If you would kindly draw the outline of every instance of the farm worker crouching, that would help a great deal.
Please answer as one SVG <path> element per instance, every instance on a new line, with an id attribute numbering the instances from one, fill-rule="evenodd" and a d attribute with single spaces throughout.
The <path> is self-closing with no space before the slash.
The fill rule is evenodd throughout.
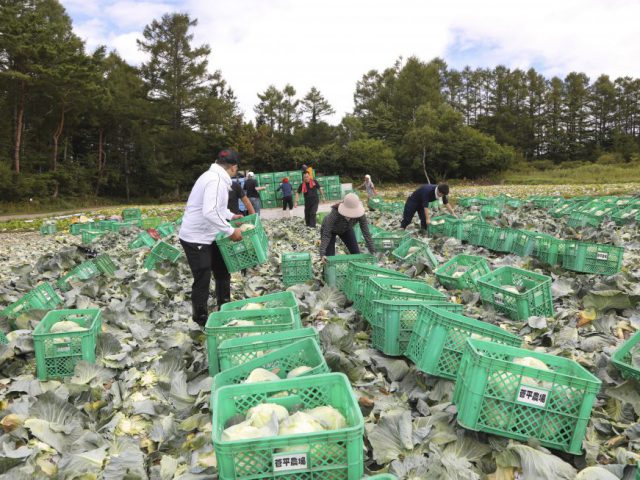
<path id="1" fill-rule="evenodd" d="M 305 222 L 306 226 L 315 228 L 316 224 L 316 215 L 319 203 L 319 192 L 324 199 L 324 193 L 321 186 L 317 181 L 313 180 L 307 171 L 303 176 L 303 182 L 297 189 L 294 206 L 297 207 L 300 192 L 304 195 L 305 205 L 304 209 L 305 215 Z"/>
<path id="2" fill-rule="evenodd" d="M 243 215 L 235 214 L 228 209 L 229 192 L 232 184 L 231 177 L 237 174 L 239 155 L 234 149 L 224 149 L 218 155 L 216 162 L 196 180 L 188 199 L 179 233 L 179 238 L 186 255 L 193 277 L 191 297 L 193 320 L 201 326 L 205 326 L 208 316 L 208 300 L 212 272 L 215 279 L 215 290 L 218 308 L 223 304 L 230 301 L 231 287 L 231 277 L 215 239 L 219 232 L 229 236 L 234 241 L 242 240 L 241 230 L 231 226 L 228 221 L 239 218 Z"/>
<path id="3" fill-rule="evenodd" d="M 252 206 L 255 213 L 260 214 L 261 207 L 261 203 L 258 192 L 267 188 L 258 186 L 256 181 L 254 172 L 247 172 L 247 178 L 245 182 L 244 189 L 246 190 L 247 196 Z"/>
<path id="4" fill-rule="evenodd" d="M 375 247 L 369 229 L 364 207 L 356 194 L 350 193 L 344 197 L 342 202 L 333 206 L 330 212 L 324 219 L 322 223 L 321 230 L 320 256 L 323 261 L 329 256 L 335 256 L 335 250 L 336 236 L 340 237 L 351 254 L 356 254 L 360 252 L 353 227 L 358 222 L 368 249 L 370 253 L 375 254 Z"/>
<path id="5" fill-rule="evenodd" d="M 406 201 L 403 214 L 403 218 L 401 222 L 401 228 L 404 229 L 411 223 L 416 212 L 417 212 L 420 219 L 421 229 L 425 231 L 430 223 L 430 211 L 428 207 L 429 203 L 437 200 L 441 198 L 443 203 L 451 214 L 457 217 L 448 201 L 449 187 L 446 183 L 442 183 L 437 185 L 427 184 L 421 186 L 412 193 Z"/>
<path id="6" fill-rule="evenodd" d="M 282 200 L 283 210 L 286 211 L 288 205 L 289 209 L 289 216 L 293 207 L 293 188 L 289 181 L 288 177 L 285 177 L 280 184 L 276 190 L 277 191 L 281 190 L 283 196 Z"/>
<path id="7" fill-rule="evenodd" d="M 363 184 L 358 187 L 362 189 L 363 187 L 366 191 L 368 199 L 378 195 L 374 185 L 371 179 L 371 176 L 367 174 L 365 176 Z"/>

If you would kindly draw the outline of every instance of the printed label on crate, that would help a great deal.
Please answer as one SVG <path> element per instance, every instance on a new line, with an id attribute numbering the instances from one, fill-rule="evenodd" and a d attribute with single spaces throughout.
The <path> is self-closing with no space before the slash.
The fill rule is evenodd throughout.
<path id="1" fill-rule="evenodd" d="M 530 386 L 522 384 L 519 389 L 518 393 L 517 402 L 520 403 L 539 407 L 544 408 L 548 399 L 549 391 L 535 387 Z"/>
<path id="2" fill-rule="evenodd" d="M 273 471 L 275 472 L 308 469 L 308 453 L 287 453 L 289 454 L 275 455 L 273 457 Z"/>
<path id="3" fill-rule="evenodd" d="M 504 305 L 504 298 L 502 293 L 495 293 L 494 296 L 494 302 L 498 305 Z"/>
<path id="4" fill-rule="evenodd" d="M 606 252 L 597 252 L 597 257 L 596 255 L 597 260 L 608 260 L 608 253 Z"/>
<path id="5" fill-rule="evenodd" d="M 393 246 L 393 241 L 391 240 L 383 240 L 382 244 L 383 246 L 383 248 L 392 248 Z"/>

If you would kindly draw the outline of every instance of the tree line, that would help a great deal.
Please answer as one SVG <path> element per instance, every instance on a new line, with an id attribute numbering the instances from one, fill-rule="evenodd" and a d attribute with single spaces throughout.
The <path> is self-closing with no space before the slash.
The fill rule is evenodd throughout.
<path id="1" fill-rule="evenodd" d="M 321 171 L 355 177 L 369 172 L 376 180 L 413 181 L 489 177 L 519 161 L 593 161 L 610 151 L 627 161 L 638 155 L 640 128 L 640 80 L 626 77 L 612 80 L 604 74 L 592 82 L 584 73 L 570 73 L 565 79 L 544 77 L 532 69 L 450 69 L 443 60 L 400 59 L 386 70 L 366 72 L 354 87 L 354 109 L 335 126 L 326 122 L 335 109 L 316 87 L 299 94 L 293 85 L 271 86 L 256 95 L 255 121 L 245 120 L 232 89 L 220 72 L 209 69 L 210 46 L 194 45 L 192 32 L 198 21 L 183 13 L 166 14 L 146 25 L 137 46 L 148 56 L 141 66 L 133 66 L 103 46 L 90 53 L 73 31 L 71 20 L 58 0 L 0 0 L 0 200 L 18 201 L 27 198 L 98 196 L 130 199 L 151 198 L 184 198 L 194 179 L 208 167 L 217 149 L 232 145 L 241 152 L 243 167 L 259 171 L 290 170 L 308 162 Z"/>

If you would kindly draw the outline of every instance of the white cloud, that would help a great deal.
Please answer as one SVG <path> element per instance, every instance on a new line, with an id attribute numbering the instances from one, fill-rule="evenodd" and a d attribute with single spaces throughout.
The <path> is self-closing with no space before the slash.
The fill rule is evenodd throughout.
<path id="1" fill-rule="evenodd" d="M 239 0 L 233 1 L 167 0 L 89 2 L 83 11 L 80 0 L 62 0 L 73 15 L 94 15 L 103 22 L 78 24 L 75 29 L 91 42 L 94 37 L 114 48 L 129 61 L 139 63 L 142 57 L 135 44 L 135 36 L 141 32 L 144 26 L 168 11 L 186 11 L 199 20 L 195 33 L 196 44 L 207 43 L 212 47 L 211 69 L 220 69 L 237 95 L 248 119 L 252 117 L 257 94 L 273 84 L 280 88 L 290 82 L 301 96 L 315 85 L 333 105 L 337 112 L 332 121 L 338 121 L 343 114 L 352 110 L 355 84 L 368 70 L 389 68 L 399 56 L 415 55 L 426 61 L 438 56 L 451 63 L 461 58 L 472 67 L 503 65 L 513 68 L 535 66 L 542 74 L 564 76 L 571 71 L 583 71 L 593 78 L 599 74 L 640 76 L 640 65 L 632 59 L 640 58 L 640 45 L 635 38 L 635 24 L 640 15 L 640 3 L 633 1 L 566 0 L 562 2 L 547 0 L 527 3 L 502 0 L 473 1 L 469 0 L 446 1 L 402 0 L 395 2 L 376 0 Z M 111 31 L 105 31 L 104 24 L 110 25 Z M 470 48 L 468 57 L 461 51 Z"/>

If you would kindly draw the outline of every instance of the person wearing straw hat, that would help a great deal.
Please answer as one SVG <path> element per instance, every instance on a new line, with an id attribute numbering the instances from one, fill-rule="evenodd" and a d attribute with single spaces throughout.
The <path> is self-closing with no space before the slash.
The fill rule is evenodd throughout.
<path id="1" fill-rule="evenodd" d="M 358 222 L 368 250 L 370 253 L 375 254 L 375 248 L 372 237 L 370 233 L 364 207 L 357 195 L 353 193 L 349 193 L 344 197 L 343 201 L 338 204 L 333 205 L 329 214 L 324 218 L 321 228 L 320 257 L 325 262 L 326 256 L 335 256 L 335 249 L 336 237 L 340 237 L 351 254 L 356 254 L 360 252 L 353 227 Z"/>

